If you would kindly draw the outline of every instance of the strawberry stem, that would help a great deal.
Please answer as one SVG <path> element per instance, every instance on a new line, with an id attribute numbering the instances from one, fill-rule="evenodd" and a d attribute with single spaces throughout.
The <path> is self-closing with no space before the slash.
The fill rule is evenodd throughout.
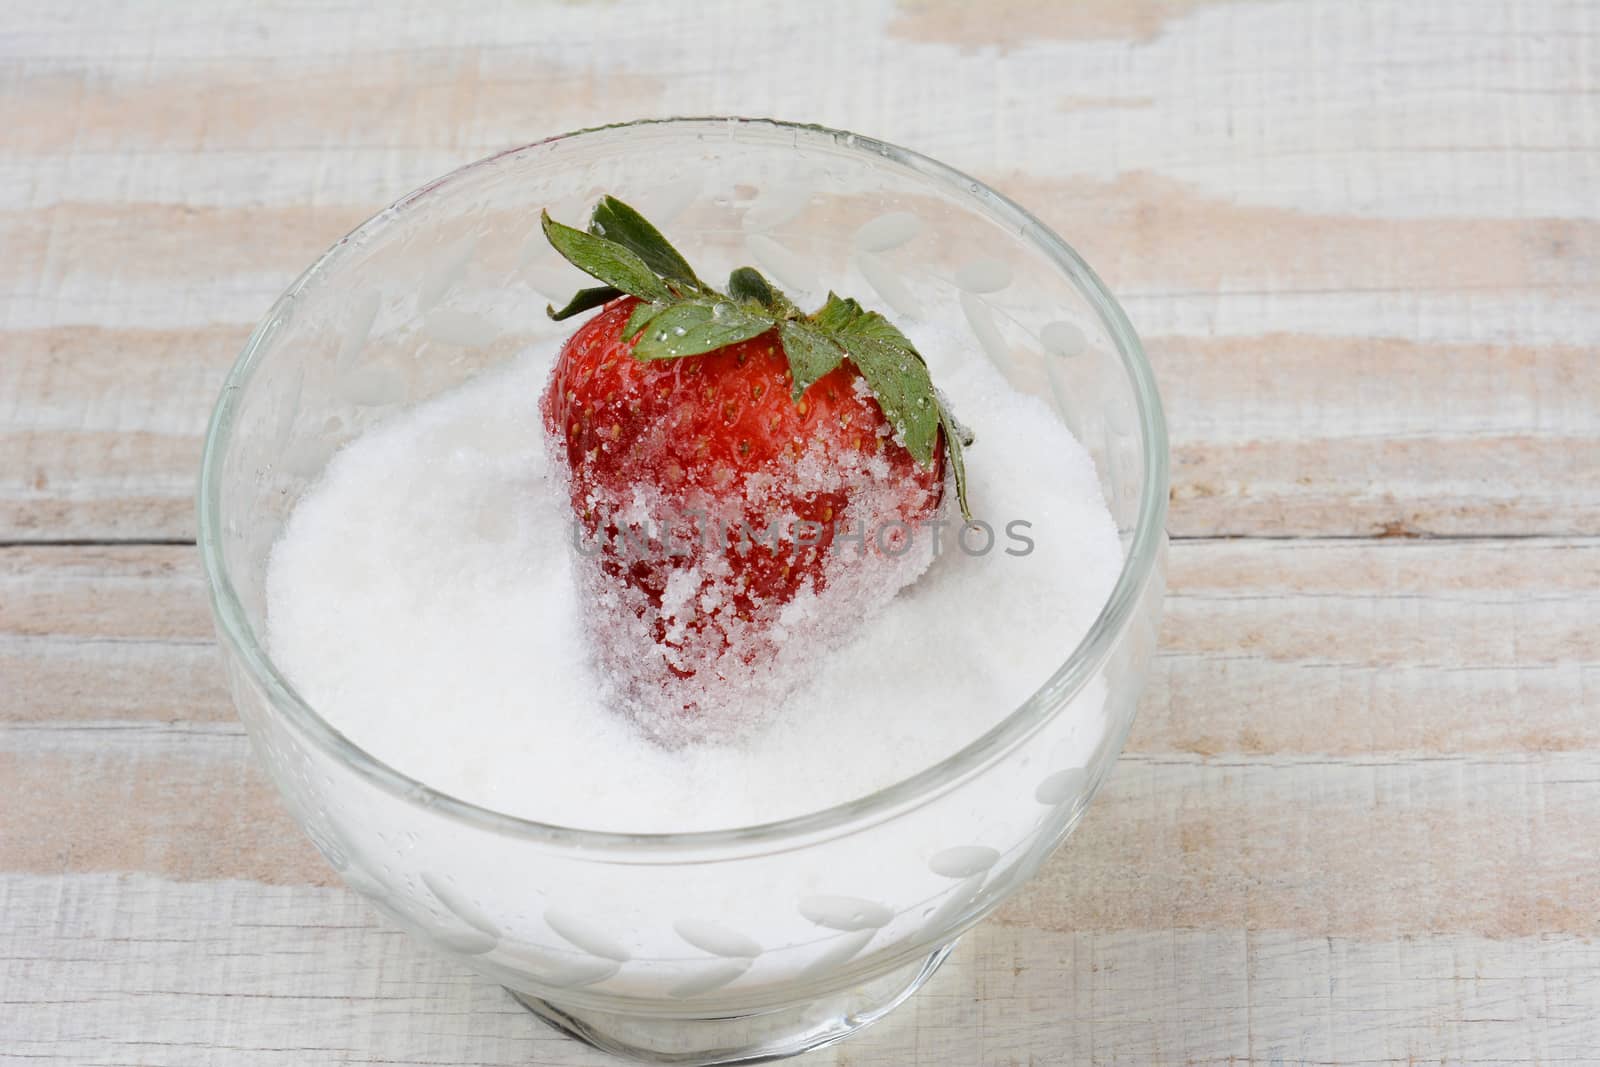
<path id="1" fill-rule="evenodd" d="M 756 269 L 742 266 L 730 274 L 726 295 L 702 283 L 683 256 L 636 210 L 612 196 L 604 196 L 594 209 L 586 232 L 565 226 L 542 213 L 541 223 L 546 236 L 565 259 L 604 284 L 579 290 L 563 309 L 546 309 L 557 322 L 627 294 L 642 300 L 624 325 L 624 340 L 637 338 L 632 355 L 640 360 L 665 360 L 706 353 L 777 329 L 791 371 L 793 400 L 798 403 L 809 386 L 848 359 L 860 372 L 900 442 L 919 464 L 930 467 L 941 442 L 947 454 L 962 517 L 971 522 L 963 451 L 975 438 L 956 420 L 932 382 L 925 360 L 906 336 L 881 314 L 831 292 L 818 310 L 807 316 Z"/>

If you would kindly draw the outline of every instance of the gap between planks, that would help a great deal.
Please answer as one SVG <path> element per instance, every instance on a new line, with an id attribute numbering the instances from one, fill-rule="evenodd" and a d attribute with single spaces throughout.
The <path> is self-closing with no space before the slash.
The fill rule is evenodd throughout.
<path id="1" fill-rule="evenodd" d="M 1377 534 L 1248 534 L 1200 535 L 1168 534 L 1171 543 L 1188 545 L 1304 542 L 1309 543 L 1347 543 L 1353 546 L 1365 542 L 1381 545 L 1412 541 L 1431 544 L 1559 541 L 1581 546 L 1600 543 L 1600 535 L 1573 534 L 1556 531 L 1546 532 L 1499 533 L 1493 532 L 1445 534 L 1398 530 Z M 0 540 L 0 549 L 78 548 L 198 547 L 194 538 L 22 538 Z"/>

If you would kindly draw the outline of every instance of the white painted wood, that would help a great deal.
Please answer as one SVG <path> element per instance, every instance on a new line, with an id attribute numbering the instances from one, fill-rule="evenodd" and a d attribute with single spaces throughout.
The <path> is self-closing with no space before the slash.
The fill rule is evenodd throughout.
<path id="1" fill-rule="evenodd" d="M 387 4 L 380 25 L 364 4 L 11 2 L 0 30 L 0 544 L 0 604 L 0 1064 L 597 1064 L 604 1061 L 546 1033 L 495 990 L 386 931 L 332 880 L 255 769 L 221 686 L 193 547 L 139 543 L 193 538 L 192 486 L 210 401 L 250 326 L 299 269 L 360 219 L 423 181 L 496 150 L 595 122 L 661 114 L 768 113 L 853 129 L 916 148 L 994 183 L 1067 236 L 1112 284 L 1148 343 L 1172 422 L 1174 535 L 1270 539 L 1176 543 L 1163 647 L 1127 755 L 1076 836 L 1033 884 L 969 937 L 939 979 L 881 1027 L 804 1063 L 846 1065 L 1600 1063 L 1600 822 L 1600 374 L 1595 373 L 1600 229 L 1600 8 L 1584 2 L 1266 0 L 856 1 L 768 8 L 708 0 L 694 14 L 648 2 Z"/>
<path id="2" fill-rule="evenodd" d="M 1150 694 L 1118 770 L 1067 847 L 962 948 L 948 974 L 883 1027 L 812 1061 L 842 1064 L 1364 1062 L 1583 1062 L 1600 1010 L 1595 964 L 1600 737 L 1592 696 L 1600 668 L 1600 540 L 1538 539 L 1464 542 L 1186 541 L 1173 546 L 1168 617 Z M 202 592 L 189 546 L 11 549 L 0 553 L 0 644 L 22 657 L 0 747 L 0 791 L 8 810 L 44 813 L 5 821 L 0 868 L 36 908 L 54 908 L 28 952 L 55 955 L 23 972 L 66 997 L 26 991 L 10 1024 L 60 1062 L 202 1063 L 224 1046 L 247 1064 L 326 1058 L 424 1063 L 441 1054 L 478 1062 L 588 1063 L 576 1049 L 544 1045 L 497 994 L 368 922 L 280 809 L 221 698 L 173 722 L 162 707 L 191 699 L 193 680 L 161 651 L 205 647 Z M 107 718 L 103 694 L 125 662 L 105 654 L 141 648 L 146 694 L 119 718 Z M 76 688 L 30 683 L 38 658 L 71 654 Z M 68 923 L 102 897 L 115 933 L 86 933 Z M 189 1046 L 139 1046 L 145 1019 Z M 6 998 L 27 984 L 11 959 L 0 977 Z M 198 944 L 212 961 L 184 971 Z"/>
<path id="3" fill-rule="evenodd" d="M 1600 945 L 1582 938 L 1493 940 L 1465 935 L 1361 941 L 1232 928 L 1169 931 L 1084 929 L 1055 934 L 991 922 L 969 934 L 940 975 L 899 1013 L 841 1047 L 797 1060 L 797 1064 L 902 1067 L 909 1064 L 1110 1064 L 1447 1062 L 1582 1063 L 1600 1046 Z M 174 883 L 141 876 L 84 875 L 63 879 L 9 874 L 0 881 L 9 934 L 0 972 L 7 1011 L 0 1015 L 0 1064 L 299 1067 L 309 1063 L 377 1064 L 596 1065 L 614 1063 L 546 1030 L 493 985 L 385 928 L 357 897 L 341 889 L 266 886 L 243 882 Z"/>
<path id="4" fill-rule="evenodd" d="M 190 495 L 204 420 L 221 376 L 253 322 L 301 267 L 362 218 L 423 181 L 484 154 L 559 131 L 636 115 L 761 112 L 829 123 L 900 141 L 986 178 L 1037 212 L 1081 249 L 1119 293 L 1150 346 L 1172 412 L 1178 535 L 1599 533 L 1600 475 L 1577 459 L 1600 448 L 1600 397 L 1587 367 L 1600 326 L 1600 290 L 1588 250 L 1600 239 L 1600 118 L 1595 111 L 1595 9 L 1582 3 L 1156 3 L 1004 4 L 1004 15 L 977 19 L 946 0 L 848 3 L 767 13 L 760 41 L 724 39 L 742 22 L 714 2 L 695 21 L 638 0 L 604 6 L 493 4 L 466 18 L 420 2 L 389 5 L 384 36 L 373 38 L 356 8 L 224 4 L 196 25 L 150 0 L 63 17 L 47 2 L 10 6 L 0 87 L 8 118 L 0 156 L 0 341 L 16 369 L 0 377 L 0 539 L 191 537 Z"/>

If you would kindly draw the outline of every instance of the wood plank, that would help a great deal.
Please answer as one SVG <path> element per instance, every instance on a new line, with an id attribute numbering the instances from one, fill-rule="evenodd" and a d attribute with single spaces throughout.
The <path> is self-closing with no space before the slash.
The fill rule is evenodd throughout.
<path id="1" fill-rule="evenodd" d="M 858 130 L 923 150 L 1012 193 L 1078 246 L 1117 292 L 1148 343 L 1172 420 L 1174 534 L 1335 540 L 1176 543 L 1163 643 L 1127 754 L 1079 832 L 1032 885 L 969 937 L 937 981 L 875 1031 L 799 1063 L 845 1065 L 1593 1063 L 1600 1041 L 1595 808 L 1600 781 L 1600 377 L 1596 375 L 1600 7 L 1448 0 L 1382 5 L 1251 0 L 998 0 L 981 15 L 947 0 L 769 7 L 753 40 L 744 3 L 707 0 L 693 28 L 669 4 L 497 4 L 473 16 L 417 0 L 389 4 L 379 38 L 363 5 L 217 0 L 201 17 L 160 0 L 80 5 L 13 0 L 0 40 L 0 693 L 0 1064 L 595 1064 L 606 1062 L 535 1026 L 498 991 L 390 933 L 334 884 L 257 771 L 223 691 L 192 546 L 4 547 L 6 542 L 190 539 L 199 435 L 228 361 L 288 278 L 354 220 L 434 175 L 517 142 L 632 115 L 760 111 Z"/>
<path id="2" fill-rule="evenodd" d="M 247 336 L 250 328 L 207 326 L 167 330 L 67 326 L 48 329 L 0 333 L 7 370 L 0 378 L 0 540 L 193 538 L 195 534 L 193 505 L 204 427 L 224 376 Z"/>
<path id="3" fill-rule="evenodd" d="M 1463 936 L 1357 940 L 1226 929 L 1061 932 L 990 923 L 971 932 L 933 982 L 889 1019 L 843 1045 L 793 1062 L 810 1067 L 1103 1063 L 1157 1066 L 1232 1063 L 1580 1063 L 1600 1042 L 1600 944 L 1576 938 L 1487 939 Z M 214 1063 L 220 1050 L 237 1067 L 299 1067 L 304 1063 L 598 1066 L 612 1063 L 554 1035 L 521 1011 L 500 989 L 386 929 L 353 894 L 335 889 L 261 886 L 246 882 L 181 884 L 145 876 L 0 877 L 0 898 L 13 933 L 0 964 L 8 1011 L 0 1014 L 0 1063 L 177 1067 Z"/>
<path id="4" fill-rule="evenodd" d="M 1148 338 L 1173 418 L 1175 531 L 1179 536 L 1597 533 L 1600 378 L 1587 372 L 1600 315 L 1592 248 L 1597 238 L 1595 69 L 1585 51 L 1595 19 L 1582 5 L 1413 4 L 1368 11 L 1358 5 L 1180 3 L 1075 5 L 1071 16 L 1022 2 L 981 26 L 943 2 L 839 12 L 850 32 L 779 12 L 772 33 L 793 46 L 741 62 L 804 102 L 809 117 L 905 142 L 985 177 L 1041 213 L 1097 264 Z M 360 217 L 427 177 L 512 143 L 625 114 L 724 110 L 712 81 L 685 77 L 669 53 L 627 46 L 679 31 L 672 14 L 643 8 L 615 23 L 619 46 L 576 61 L 558 42 L 589 29 L 589 13 L 563 7 L 509 8 L 491 20 L 449 19 L 421 4 L 398 7 L 391 38 L 366 45 L 354 12 L 338 8 L 259 37 L 224 4 L 204 34 L 177 25 L 161 4 L 146 4 L 71 30 L 43 6 L 23 5 L 7 31 L 16 62 L 0 70 L 0 100 L 12 117 L 0 156 L 0 346 L 22 371 L 0 375 L 0 540 L 187 538 L 198 436 L 224 366 L 246 330 L 295 271 Z M 874 93 L 828 92 L 860 69 L 877 70 Z M 126 399 L 104 380 L 124 351 L 133 353 Z M 527 100 L 540 100 L 538 129 L 528 127 Z M 1235 47 L 1241 25 L 1256 45 Z"/>
<path id="5" fill-rule="evenodd" d="M 1118 772 L 1069 848 L 1004 917 L 1049 929 L 1138 929 L 1166 923 L 1292 930 L 1304 936 L 1600 934 L 1590 901 L 1600 898 L 1600 829 L 1589 816 L 1600 799 L 1600 727 L 1592 713 L 1600 674 L 1600 642 L 1591 623 L 1600 604 L 1600 540 L 1495 542 L 1199 542 L 1174 545 L 1164 642 L 1138 724 Z M 0 843 L 0 870 L 65 873 L 141 871 L 177 880 L 238 879 L 324 885 L 330 876 L 277 807 L 220 695 L 189 722 L 175 722 L 193 699 L 191 653 L 208 638 L 193 550 L 160 546 L 101 549 L 15 548 L 0 552 L 0 644 L 16 657 L 10 731 L 0 742 L 0 794 L 54 815 Z M 127 661 L 103 665 L 105 644 L 147 648 L 143 700 L 114 720 L 104 720 L 105 697 Z M 30 658 L 75 657 L 80 693 L 33 690 Z M 175 668 L 167 645 L 185 650 Z"/>
<path id="6" fill-rule="evenodd" d="M 12 818 L 0 845 L 0 870 L 57 873 L 82 870 L 160 873 L 173 880 L 243 879 L 268 884 L 332 885 L 338 880 L 282 808 L 272 785 L 252 759 L 241 726 L 224 723 L 219 727 L 146 727 L 140 731 L 84 725 L 72 730 L 9 729 L 0 744 L 0 795 L 9 811 L 48 811 L 50 818 L 29 821 Z"/>
<path id="7" fill-rule="evenodd" d="M 132 156 L 156 149 L 208 153 L 298 146 L 377 145 L 402 150 L 504 145 L 506 131 L 527 126 L 530 100 L 540 100 L 539 127 L 524 140 L 593 124 L 599 95 L 622 114 L 646 112 L 664 88 L 660 73 L 644 71 L 650 55 L 642 53 L 632 71 L 619 67 L 600 71 L 581 54 L 563 53 L 546 39 L 540 61 L 531 62 L 478 45 L 443 45 L 435 41 L 398 51 L 386 40 L 373 49 L 342 49 L 331 55 L 304 48 L 280 55 L 247 55 L 242 48 L 230 55 L 181 58 L 149 66 L 126 66 L 80 55 L 54 60 L 38 57 L 12 74 L 7 88 L 24 102 L 9 133 L 8 147 L 18 155 L 43 156 L 71 153 Z M 506 25 L 546 16 L 530 11 L 502 20 Z M 206 94 L 192 93 L 195 83 L 207 86 Z"/>
<path id="8" fill-rule="evenodd" d="M 1591 902 L 1600 897 L 1600 877 L 1592 863 L 1600 838 L 1591 814 L 1600 797 L 1593 752 L 1483 757 L 1162 757 L 1130 752 L 1068 847 L 1001 914 L 1001 920 L 1061 931 L 1234 926 L 1292 931 L 1307 937 L 1385 937 L 1461 933 L 1503 938 L 1545 934 L 1600 935 Z M 237 728 L 83 727 L 73 730 L 13 728 L 0 752 L 0 785 L 9 803 L 45 805 L 55 816 L 47 823 L 16 827 L 0 847 L 0 870 L 42 873 L 144 872 L 184 881 L 242 878 L 269 884 L 328 885 L 337 881 L 279 808 Z"/>
<path id="9" fill-rule="evenodd" d="M 1487 0 L 1437 0 L 1372 8 L 1327 0 L 1305 5 L 1177 0 L 1088 0 L 1065 12 L 1056 5 L 1008 2 L 1006 16 L 945 22 L 953 5 L 940 0 L 843 6 L 826 21 L 781 6 L 765 14 L 772 47 L 733 48 L 710 76 L 673 51 L 641 47 L 685 32 L 674 12 L 635 2 L 604 21 L 608 46 L 575 54 L 569 43 L 596 34 L 595 13 L 569 7 L 508 5 L 489 18 L 462 18 L 415 1 L 394 5 L 385 37 L 371 38 L 358 8 L 325 6 L 314 18 L 283 16 L 261 35 L 255 5 L 239 0 L 214 5 L 215 18 L 198 29 L 151 0 L 119 6 L 92 26 L 64 22 L 46 0 L 8 8 L 8 63 L 0 85 L 13 120 L 0 152 L 63 167 L 62 176 L 107 200 L 182 199 L 233 190 L 226 203 L 263 196 L 298 156 L 304 180 L 276 187 L 295 206 L 356 176 L 383 173 L 349 151 L 386 156 L 403 171 L 406 156 L 450 150 L 456 163 L 570 128 L 634 116 L 762 111 L 762 98 L 729 94 L 720 79 L 760 77 L 771 93 L 768 110 L 903 142 L 974 173 L 997 166 L 1036 177 L 1109 179 L 1139 172 L 1195 184 L 1215 199 L 1362 217 L 1600 217 L 1587 183 L 1594 177 L 1594 11 L 1582 3 L 1507 5 Z M 260 156 L 250 183 L 212 178 L 210 166 L 243 151 Z M 710 25 L 742 9 L 734 0 L 710 0 L 700 9 Z M 59 188 L 17 182 L 35 207 L 50 202 Z M 448 168 L 437 156 L 395 193 Z M 872 93 L 847 89 L 863 70 L 872 71 Z M 1109 32 L 1080 35 L 1075 28 L 1097 23 Z"/>
<path id="10" fill-rule="evenodd" d="M 1591 623 L 1600 608 L 1600 541 L 1535 540 L 1494 542 L 1219 542 L 1174 544 L 1160 650 L 1128 749 L 1153 755 L 1359 758 L 1392 755 L 1527 753 L 1600 749 L 1600 646 Z"/>
<path id="11" fill-rule="evenodd" d="M 1179 536 L 1600 534 L 1600 443 L 1600 377 L 1588 372 L 1595 353 L 1578 347 L 1341 340 L 1296 335 L 1211 341 L 1154 337 L 1149 346 L 1164 388 L 1173 437 L 1171 532 Z M 249 329 L 237 326 L 174 330 L 67 327 L 0 334 L 17 371 L 0 379 L 0 410 L 10 413 L 0 433 L 0 540 L 191 538 L 194 532 L 192 504 L 203 430 L 223 374 Z"/>
<path id="12" fill-rule="evenodd" d="M 1371 542 L 1310 541 L 1178 542 L 1172 548 L 1161 647 L 1129 750 L 1151 754 L 1336 755 L 1576 751 L 1600 749 L 1600 723 L 1592 716 L 1600 674 L 1600 637 L 1591 624 L 1600 601 L 1600 540 L 1416 541 L 1390 539 Z M 232 721 L 209 644 L 211 629 L 197 552 L 189 546 L 21 547 L 0 550 L 0 720 L 18 723 Z"/>
<path id="13" fill-rule="evenodd" d="M 1600 829 L 1591 815 L 1600 801 L 1594 751 L 1483 757 L 1176 757 L 1128 753 L 1072 840 L 1000 914 L 1000 921 L 1055 931 L 1241 928 L 1288 931 L 1305 938 L 1377 938 L 1454 934 L 1501 938 L 1547 935 L 1600 936 L 1600 876 L 1592 860 L 1600 849 Z M 332 885 L 338 881 L 282 811 L 235 726 L 208 728 L 11 728 L 0 746 L 0 798 L 53 813 L 49 820 L 15 825 L 0 844 L 0 870 L 40 874 L 145 873 L 176 881 L 247 880 L 272 885 Z"/>
<path id="14" fill-rule="evenodd" d="M 212 631 L 197 551 L 189 546 L 142 546 L 110 548 L 0 548 L 0 721 L 65 723 L 76 720 L 190 722 L 232 718 Z"/>
<path id="15" fill-rule="evenodd" d="M 1585 304 L 1594 271 L 1584 251 L 1600 237 L 1600 220 L 1572 217 L 1395 219 L 1248 205 L 1208 196 L 1189 184 L 1133 172 L 1111 181 L 1035 178 L 1024 173 L 984 175 L 1067 238 L 1129 299 L 1193 295 L 1358 293 L 1473 294 L 1479 299 L 1548 293 Z M 0 212 L 0 231 L 10 254 L 0 265 L 0 285 L 13 294 L 33 290 L 64 301 L 87 299 L 108 291 L 126 296 L 223 279 L 254 288 L 292 277 L 329 245 L 383 206 L 383 201 L 332 203 L 320 198 L 300 205 L 206 205 L 122 199 L 111 203 L 60 202 Z M 1431 336 L 1461 341 L 1448 324 L 1438 324 Z"/>

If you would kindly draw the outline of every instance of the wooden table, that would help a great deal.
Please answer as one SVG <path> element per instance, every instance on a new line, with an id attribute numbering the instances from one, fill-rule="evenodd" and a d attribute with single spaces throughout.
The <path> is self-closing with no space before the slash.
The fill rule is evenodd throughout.
<path id="1" fill-rule="evenodd" d="M 504 147 L 598 122 L 659 114 L 766 113 L 852 128 L 917 148 L 982 177 L 1036 210 L 1099 267 L 1143 333 L 1164 389 L 1173 433 L 1172 573 L 1162 652 L 1127 753 L 1079 832 L 1030 887 L 966 939 L 938 980 L 886 1024 L 805 1064 L 1599 1063 L 1600 1045 L 1600 8 L 1577 1 L 1310 2 L 838 3 L 759 14 L 732 0 L 661 12 L 649 3 L 482 3 L 467 17 L 434 2 L 210 3 L 9 0 L 0 33 L 0 1065 L 601 1064 L 534 1023 L 496 987 L 392 934 L 330 876 L 257 771 L 224 692 L 199 578 L 191 503 L 202 430 L 219 382 L 253 322 L 298 269 L 364 216 L 430 177 Z"/>

